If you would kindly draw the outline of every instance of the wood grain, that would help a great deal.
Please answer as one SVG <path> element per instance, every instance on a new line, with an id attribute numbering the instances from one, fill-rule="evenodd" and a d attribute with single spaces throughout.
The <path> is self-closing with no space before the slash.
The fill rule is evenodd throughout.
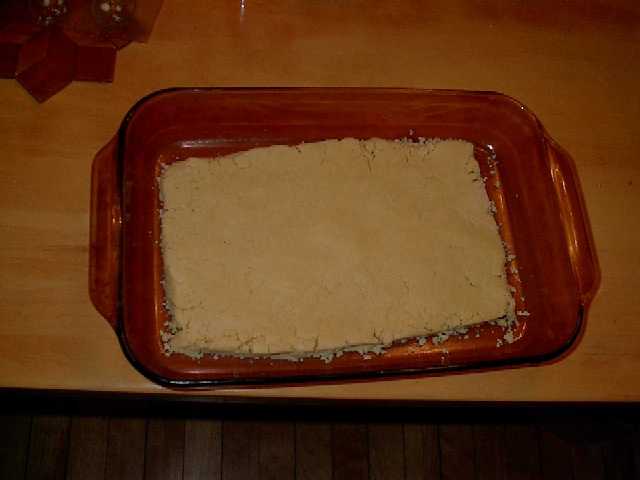
<path id="1" fill-rule="evenodd" d="M 633 426 L 633 432 L 631 440 L 633 451 L 633 455 L 634 471 L 636 476 L 640 476 L 640 425 L 636 422 Z"/>
<path id="2" fill-rule="evenodd" d="M 423 425 L 408 423 L 403 425 L 404 442 L 404 453 L 405 475 L 406 479 L 419 480 L 434 478 L 429 476 L 425 473 L 425 454 L 423 442 Z M 439 477 L 439 467 L 438 469 L 438 479 Z"/>
<path id="3" fill-rule="evenodd" d="M 628 435 L 619 435 L 603 444 L 604 470 L 604 477 L 608 480 L 620 480 L 632 478 L 636 478 L 637 473 L 635 469 L 634 460 L 633 446 Z"/>
<path id="4" fill-rule="evenodd" d="M 508 479 L 521 480 L 536 480 L 541 478 L 540 453 L 538 437 L 538 432 L 535 424 L 509 424 L 505 426 L 505 460 L 506 476 Z"/>
<path id="5" fill-rule="evenodd" d="M 232 420 L 223 422 L 222 465 L 222 476 L 223 480 L 238 480 L 248 478 L 258 478 L 259 470 L 259 435 L 258 426 L 253 422 L 245 421 Z"/>
<path id="6" fill-rule="evenodd" d="M 220 421 L 207 419 L 189 419 L 185 421 L 184 467 L 183 476 L 184 480 L 200 480 L 209 479 L 213 480 L 221 478 L 222 456 L 222 425 Z"/>
<path id="7" fill-rule="evenodd" d="M 147 420 L 142 418 L 114 417 L 109 419 L 105 473 L 105 479 L 117 478 L 124 480 L 142 480 L 144 476 L 145 452 Z"/>
<path id="8" fill-rule="evenodd" d="M 562 361 L 542 367 L 383 382 L 256 389 L 221 389 L 196 393 L 205 396 L 222 396 L 435 401 L 640 401 L 640 322 L 635 293 L 640 289 L 640 229 L 632 214 L 640 208 L 640 91 L 637 87 L 640 65 L 640 4 L 636 1 L 595 2 L 587 9 L 574 2 L 539 1 L 533 7 L 514 2 L 471 2 L 435 0 L 426 7 L 419 2 L 388 1 L 367 9 L 362 2 L 298 2 L 291 0 L 222 3 L 213 8 L 208 0 L 192 0 L 187 9 L 180 1 L 165 0 L 149 43 L 133 44 L 120 51 L 114 84 L 76 82 L 43 104 L 38 104 L 13 80 L 0 80 L 0 142 L 3 146 L 0 200 L 0 283 L 3 287 L 0 309 L 0 386 L 176 394 L 152 383 L 132 367 L 122 353 L 116 336 L 87 299 L 89 178 L 92 156 L 114 135 L 123 116 L 136 100 L 156 89 L 184 85 L 248 86 L 283 85 L 397 86 L 501 91 L 522 101 L 535 112 L 553 137 L 575 157 L 603 273 L 602 287 L 589 313 L 585 334 L 576 350 Z"/>
<path id="9" fill-rule="evenodd" d="M 638 427 L 634 420 L 615 415 L 605 421 L 579 418 L 565 424 L 556 422 L 495 424 L 467 423 L 435 424 L 384 422 L 330 424 L 311 420 L 294 423 L 286 421 L 258 421 L 158 418 L 142 419 L 138 418 L 43 415 L 1 415 L 4 435 L 0 436 L 0 478 L 86 478 L 132 479 L 153 478 L 218 479 L 222 478 L 299 479 L 366 478 L 421 479 L 459 478 L 524 479 L 632 479 L 638 477 Z"/>
<path id="10" fill-rule="evenodd" d="M 578 441 L 572 448 L 572 456 L 573 478 L 577 480 L 601 480 L 605 479 L 604 472 L 604 453 L 601 445 L 597 443 L 587 443 L 581 444 Z"/>
<path id="11" fill-rule="evenodd" d="M 293 422 L 277 421 L 270 421 L 261 423 L 259 430 L 259 478 L 267 480 L 288 479 L 295 479 L 295 426 Z"/>
<path id="12" fill-rule="evenodd" d="M 296 443 L 295 454 L 296 480 L 332 480 L 331 425 L 325 423 L 313 422 L 308 421 L 296 423 Z"/>
<path id="13" fill-rule="evenodd" d="M 69 457 L 66 476 L 67 480 L 83 480 L 104 479 L 107 448 L 108 418 L 102 417 L 73 416 L 71 420 L 71 428 L 69 444 Z"/>
<path id="14" fill-rule="evenodd" d="M 364 480 L 369 478 L 369 459 L 368 436 L 368 425 L 361 423 L 337 423 L 332 426 L 332 442 L 333 476 L 333 480 Z"/>
<path id="15" fill-rule="evenodd" d="M 183 471 L 185 432 L 185 423 L 183 419 L 165 418 L 152 418 L 148 420 L 145 454 L 145 479 L 181 480 Z"/>
<path id="16" fill-rule="evenodd" d="M 406 479 L 425 480 L 440 479 L 440 448 L 438 434 L 438 426 L 433 424 L 421 424 L 405 423 L 404 429 L 405 465 Z"/>
<path id="17" fill-rule="evenodd" d="M 36 415 L 32 420 L 29 451 L 25 478 L 29 480 L 61 480 L 65 478 L 67 462 L 70 421 L 69 416 L 45 415 Z"/>
<path id="18" fill-rule="evenodd" d="M 504 426 L 501 424 L 473 424 L 475 451 L 475 458 L 476 480 L 501 480 L 507 478 L 505 472 L 505 447 Z"/>
<path id="19" fill-rule="evenodd" d="M 466 424 L 459 424 L 443 424 L 439 426 L 439 436 L 441 467 L 441 477 L 443 480 L 454 479 L 462 480 L 475 478 L 475 450 L 473 434 L 473 426 Z"/>
<path id="20" fill-rule="evenodd" d="M 369 426 L 369 447 L 370 479 L 375 480 L 391 480 L 401 478 L 405 476 L 404 443 L 404 433 L 402 424 L 398 423 L 371 423 Z"/>
<path id="21" fill-rule="evenodd" d="M 561 431 L 569 427 L 562 425 L 547 425 L 543 424 L 539 426 L 539 440 L 542 477 L 550 480 L 571 478 L 573 474 L 573 450 L 571 444 L 562 436 L 556 432 Z"/>
<path id="22" fill-rule="evenodd" d="M 20 479 L 24 478 L 26 469 L 30 435 L 32 416 L 22 414 L 20 415 L 4 414 L 0 416 L 0 423 L 3 427 L 3 431 L 0 437 L 0 478 L 7 479 L 13 478 Z"/>

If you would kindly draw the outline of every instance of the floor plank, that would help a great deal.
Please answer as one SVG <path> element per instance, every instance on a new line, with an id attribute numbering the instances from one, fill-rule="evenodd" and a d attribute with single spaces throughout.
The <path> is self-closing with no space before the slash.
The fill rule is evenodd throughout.
<path id="1" fill-rule="evenodd" d="M 423 435 L 423 425 L 419 424 L 407 423 L 403 425 L 404 445 L 405 478 L 408 480 L 424 480 L 434 478 L 426 475 L 425 468 L 425 455 Z"/>
<path id="2" fill-rule="evenodd" d="M 402 424 L 394 423 L 371 423 L 368 428 L 369 432 L 369 449 L 370 479 L 375 480 L 394 480 L 403 478 L 405 474 L 404 457 L 404 435 Z"/>
<path id="3" fill-rule="evenodd" d="M 604 456 L 601 444 L 597 443 L 583 443 L 577 442 L 572 448 L 572 462 L 573 478 L 576 480 L 604 480 Z"/>
<path id="4" fill-rule="evenodd" d="M 112 417 L 109 420 L 107 440 L 107 449 L 105 471 L 105 479 L 135 480 L 143 480 L 144 474 L 146 433 L 147 420 L 142 418 Z"/>
<path id="5" fill-rule="evenodd" d="M 103 417 L 89 417 L 80 416 L 71 418 L 71 426 L 67 475 L 67 480 L 104 480 L 107 443 L 108 418 Z"/>
<path id="6" fill-rule="evenodd" d="M 168 418 L 150 418 L 147 425 L 147 435 L 145 453 L 145 479 L 152 480 L 160 479 L 171 480 L 181 480 L 183 471 L 185 431 L 185 423 L 184 419 Z"/>
<path id="7" fill-rule="evenodd" d="M 205 419 L 191 419 L 186 421 L 185 426 L 184 467 L 184 480 L 200 480 L 209 479 L 213 480 L 221 478 L 222 454 L 222 429 L 220 421 Z"/>
<path id="8" fill-rule="evenodd" d="M 0 479 L 21 479 L 25 476 L 32 418 L 32 415 L 0 415 L 0 424 L 3 428 L 0 437 Z"/>
<path id="9" fill-rule="evenodd" d="M 314 422 L 298 422 L 296 425 L 296 457 L 295 461 L 296 471 L 296 480 L 331 480 L 332 476 L 331 430 L 330 425 L 324 423 Z"/>
<path id="10" fill-rule="evenodd" d="M 295 479 L 295 426 L 293 422 L 277 421 L 270 421 L 261 423 L 259 430 L 259 478 L 262 480 L 280 480 Z"/>
<path id="11" fill-rule="evenodd" d="M 251 478 L 258 478 L 258 468 L 259 450 L 258 452 L 259 438 L 258 426 L 255 422 L 231 420 L 233 421 L 223 421 L 222 430 L 222 480 L 237 480 Z"/>
<path id="12" fill-rule="evenodd" d="M 332 438 L 333 480 L 364 480 L 369 478 L 368 437 L 368 429 L 366 424 L 362 423 L 336 423 L 332 425 Z"/>
<path id="13" fill-rule="evenodd" d="M 440 442 L 441 476 L 443 480 L 451 479 L 462 480 L 475 478 L 475 454 L 473 434 L 473 429 L 471 425 L 461 424 L 444 424 L 439 427 Z"/>
<path id="14" fill-rule="evenodd" d="M 535 424 L 509 424 L 505 426 L 505 463 L 506 475 L 509 480 L 532 480 L 541 478 L 540 463 L 540 454 L 537 430 Z"/>
<path id="15" fill-rule="evenodd" d="M 69 416 L 41 415 L 36 415 L 33 419 L 30 437 L 30 441 L 26 472 L 26 478 L 30 480 L 40 479 L 53 480 L 65 478 L 68 453 L 68 447 L 70 420 Z"/>
<path id="16" fill-rule="evenodd" d="M 566 436 L 561 435 L 561 430 L 569 427 L 559 425 L 539 425 L 539 438 L 541 465 L 541 474 L 544 479 L 554 480 L 555 479 L 562 480 L 571 479 L 573 474 L 573 468 L 572 447 Z"/>
<path id="17" fill-rule="evenodd" d="M 505 461 L 504 426 L 500 424 L 477 424 L 473 426 L 474 431 L 475 457 L 476 480 L 503 480 L 506 478 L 505 471 Z"/>
<path id="18" fill-rule="evenodd" d="M 636 423 L 633 427 L 633 434 L 631 442 L 633 447 L 633 453 L 634 471 L 636 478 L 640 476 L 640 424 Z"/>
<path id="19" fill-rule="evenodd" d="M 608 480 L 624 480 L 632 478 L 636 478 L 635 473 L 633 454 L 633 450 L 630 437 L 621 432 L 613 439 L 605 443 L 603 447 L 604 469 L 604 477 Z"/>
<path id="20" fill-rule="evenodd" d="M 338 423 L 270 421 L 257 422 L 162 418 L 145 419 L 135 418 L 45 415 L 5 415 L 0 416 L 3 434 L 0 438 L 0 478 L 57 479 L 182 479 L 237 479 L 244 478 L 316 480 L 343 479 L 478 479 L 578 479 L 583 480 L 640 478 L 640 428 L 627 419 L 582 421 L 569 425 L 558 424 L 559 417 L 550 417 L 549 423 L 495 424 L 472 423 L 468 424 L 372 423 Z"/>
<path id="21" fill-rule="evenodd" d="M 440 458 L 438 426 L 431 424 L 421 424 L 407 423 L 403 425 L 404 435 L 405 457 L 405 478 L 408 480 L 434 480 L 440 478 Z"/>

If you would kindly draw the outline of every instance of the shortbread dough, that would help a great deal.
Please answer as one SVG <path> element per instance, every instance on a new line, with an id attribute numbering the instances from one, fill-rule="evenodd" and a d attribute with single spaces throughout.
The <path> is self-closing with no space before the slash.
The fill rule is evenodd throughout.
<path id="1" fill-rule="evenodd" d="M 166 301 L 171 320 L 163 336 L 168 351 L 197 356 L 203 353 L 270 354 L 286 352 L 300 354 L 362 345 L 388 344 L 397 339 L 423 335 L 505 316 L 511 307 L 505 272 L 505 252 L 470 142 L 456 140 L 396 141 L 376 139 L 358 140 L 350 138 L 289 146 L 275 145 L 215 158 L 192 158 L 166 166 L 159 179 L 161 202 L 161 243 Z"/>

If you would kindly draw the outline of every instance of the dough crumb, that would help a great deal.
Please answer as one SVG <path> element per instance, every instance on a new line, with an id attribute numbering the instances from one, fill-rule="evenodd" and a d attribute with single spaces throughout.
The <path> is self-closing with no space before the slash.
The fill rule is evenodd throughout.
<path id="1" fill-rule="evenodd" d="M 468 336 L 468 326 L 492 319 L 507 328 L 506 318 L 516 317 L 504 265 L 516 258 L 505 251 L 494 216 L 496 205 L 489 201 L 471 142 L 421 138 L 417 140 L 345 139 L 258 148 L 215 158 L 192 158 L 165 166 L 158 180 L 162 205 L 160 243 L 164 266 L 163 287 L 171 320 L 162 334 L 166 354 L 182 353 L 198 358 L 204 354 L 269 357 L 278 360 L 298 361 L 307 356 L 329 361 L 352 350 L 366 357 L 382 354 L 395 341 L 412 338 L 421 346 L 429 335 L 434 346 L 446 341 L 451 335 Z"/>

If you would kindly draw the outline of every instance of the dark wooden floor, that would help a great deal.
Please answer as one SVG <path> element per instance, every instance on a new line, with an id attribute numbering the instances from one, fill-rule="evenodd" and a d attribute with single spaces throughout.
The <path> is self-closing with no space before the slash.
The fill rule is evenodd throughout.
<path id="1" fill-rule="evenodd" d="M 152 406 L 119 402 L 117 408 L 109 408 L 110 400 L 102 399 L 94 409 L 92 399 L 70 402 L 57 398 L 49 409 L 47 396 L 24 403 L 13 401 L 0 417 L 0 479 L 257 479 L 558 479 L 640 479 L 640 427 L 636 410 L 607 407 L 577 410 L 570 407 L 548 408 L 471 408 L 387 407 L 365 408 L 353 407 L 309 408 L 211 404 L 174 402 Z"/>

